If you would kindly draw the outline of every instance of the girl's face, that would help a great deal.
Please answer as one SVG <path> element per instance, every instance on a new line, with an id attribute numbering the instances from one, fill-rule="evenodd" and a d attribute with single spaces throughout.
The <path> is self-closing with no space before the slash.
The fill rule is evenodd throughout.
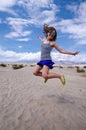
<path id="1" fill-rule="evenodd" d="M 48 32 L 47 35 L 47 40 L 51 41 L 53 39 L 53 35 L 52 37 L 51 33 Z"/>

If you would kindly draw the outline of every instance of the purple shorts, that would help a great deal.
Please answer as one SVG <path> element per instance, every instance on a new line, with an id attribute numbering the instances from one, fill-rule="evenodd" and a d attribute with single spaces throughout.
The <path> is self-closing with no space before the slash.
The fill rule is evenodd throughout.
<path id="1" fill-rule="evenodd" d="M 49 67 L 51 70 L 53 67 L 54 62 L 51 61 L 53 60 L 42 60 L 40 61 L 36 64 L 42 67 L 45 65 Z"/>

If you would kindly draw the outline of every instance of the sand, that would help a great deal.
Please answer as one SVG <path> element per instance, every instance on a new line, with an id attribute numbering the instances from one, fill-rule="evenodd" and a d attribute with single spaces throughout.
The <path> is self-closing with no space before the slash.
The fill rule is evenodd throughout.
<path id="1" fill-rule="evenodd" d="M 43 79 L 41 77 L 37 77 L 32 74 L 34 67 L 35 66 L 27 65 L 23 68 L 14 70 L 11 64 L 4 67 L 0 66 L 0 130 L 86 130 L 86 69 L 84 68 L 85 72 L 81 73 L 77 73 L 76 68 L 76 67 L 55 67 L 52 71 L 60 73 L 63 73 L 66 77 L 67 82 L 65 86 L 64 88 L 59 79 L 55 79 L 47 80 L 49 81 L 45 84 Z"/>

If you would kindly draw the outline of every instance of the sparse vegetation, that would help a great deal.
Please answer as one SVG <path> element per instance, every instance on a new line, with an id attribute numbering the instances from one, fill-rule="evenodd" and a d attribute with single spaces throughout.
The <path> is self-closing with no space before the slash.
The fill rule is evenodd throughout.
<path id="1" fill-rule="evenodd" d="M 72 66 L 68 66 L 68 68 L 73 69 L 71 68 L 75 68 Z"/>
<path id="2" fill-rule="evenodd" d="M 14 69 L 20 69 L 24 67 L 24 65 L 22 64 L 13 64 L 12 67 Z"/>
<path id="3" fill-rule="evenodd" d="M 85 73 L 85 70 L 77 66 L 76 69 L 77 67 L 77 72 L 80 73 Z"/>
<path id="4" fill-rule="evenodd" d="M 6 64 L 2 64 L 4 63 L 0 64 L 1 67 L 6 67 Z"/>
<path id="5" fill-rule="evenodd" d="M 34 67 L 35 65 L 36 64 L 31 64 L 30 67 Z"/>
<path id="6" fill-rule="evenodd" d="M 59 66 L 59 68 L 63 69 L 63 66 Z"/>
<path id="7" fill-rule="evenodd" d="M 86 66 L 82 67 L 85 68 L 86 68 Z"/>

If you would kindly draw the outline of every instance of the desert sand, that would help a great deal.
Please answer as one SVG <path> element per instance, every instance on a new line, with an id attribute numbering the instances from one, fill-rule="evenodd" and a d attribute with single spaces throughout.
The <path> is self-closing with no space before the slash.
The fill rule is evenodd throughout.
<path id="1" fill-rule="evenodd" d="M 41 77 L 37 77 L 33 75 L 34 66 L 29 64 L 25 65 L 23 68 L 19 69 L 14 69 L 12 68 L 12 64 L 10 64 L 5 67 L 1 66 L 0 67 L 0 130 L 86 130 L 86 68 L 84 68 L 85 72 L 78 73 L 76 70 L 76 67 L 70 67 L 66 66 L 62 67 L 54 67 L 52 71 L 59 73 L 63 73 L 66 77 L 66 82 L 67 82 L 65 86 L 62 85 L 59 79 L 52 79 L 48 80 L 46 84 L 45 84 L 43 79 Z"/>

